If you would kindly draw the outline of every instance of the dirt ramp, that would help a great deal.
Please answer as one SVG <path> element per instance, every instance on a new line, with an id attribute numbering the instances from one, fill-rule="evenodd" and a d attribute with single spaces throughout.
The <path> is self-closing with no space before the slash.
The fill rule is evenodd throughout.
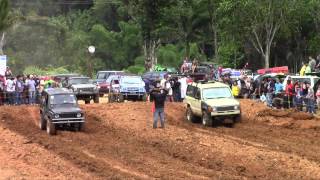
<path id="1" fill-rule="evenodd" d="M 245 120 L 250 121 L 255 121 L 268 124 L 268 125 L 279 126 L 287 128 L 291 128 L 312 129 L 316 129 L 320 128 L 319 119 L 316 117 L 308 113 L 302 112 L 297 111 L 293 109 L 285 110 L 281 110 L 273 109 L 269 108 L 262 103 L 250 100 L 241 100 L 241 106 L 243 114 Z"/>

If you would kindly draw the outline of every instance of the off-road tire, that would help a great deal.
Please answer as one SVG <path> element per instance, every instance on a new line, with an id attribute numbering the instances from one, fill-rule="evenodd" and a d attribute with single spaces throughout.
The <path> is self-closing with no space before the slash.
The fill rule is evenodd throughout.
<path id="1" fill-rule="evenodd" d="M 49 121 L 47 121 L 46 129 L 48 134 L 51 135 L 56 135 L 56 128 L 55 124 L 54 124 Z"/>
<path id="2" fill-rule="evenodd" d="M 90 100 L 85 100 L 85 104 L 90 104 Z"/>
<path id="3" fill-rule="evenodd" d="M 242 122 L 242 118 L 241 115 L 242 114 L 238 115 L 234 118 L 234 123 L 241 123 Z"/>
<path id="4" fill-rule="evenodd" d="M 114 102 L 114 98 L 113 94 L 110 93 L 108 96 L 108 103 L 113 103 Z"/>
<path id="5" fill-rule="evenodd" d="M 186 120 L 192 123 L 194 123 L 196 118 L 193 113 L 191 108 L 189 107 L 187 107 L 186 114 Z"/>
<path id="6" fill-rule="evenodd" d="M 86 128 L 86 125 L 84 121 L 83 123 L 79 123 L 79 129 L 78 130 L 82 132 L 84 132 Z"/>
<path id="7" fill-rule="evenodd" d="M 120 93 L 119 96 L 119 102 L 124 102 L 124 98 L 123 94 Z"/>
<path id="8" fill-rule="evenodd" d="M 47 122 L 43 116 L 44 115 L 40 114 L 39 126 L 41 130 L 46 130 L 46 127 L 47 123 L 46 125 Z"/>
<path id="9" fill-rule="evenodd" d="M 213 124 L 213 120 L 209 113 L 208 113 L 204 111 L 202 114 L 202 124 L 207 127 L 212 127 Z"/>
<path id="10" fill-rule="evenodd" d="M 94 99 L 94 103 L 99 103 L 99 97 L 100 99 L 99 95 L 95 95 Z"/>

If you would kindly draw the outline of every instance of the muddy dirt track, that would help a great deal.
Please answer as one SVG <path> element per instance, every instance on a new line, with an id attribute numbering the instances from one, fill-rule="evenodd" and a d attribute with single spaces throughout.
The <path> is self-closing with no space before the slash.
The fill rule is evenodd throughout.
<path id="1" fill-rule="evenodd" d="M 166 128 L 153 130 L 151 121 L 151 104 L 145 103 L 131 102 L 120 104 L 83 105 L 88 123 L 86 132 L 59 131 L 57 136 L 50 137 L 36 126 L 39 116 L 38 107 L 0 107 L 0 179 L 10 178 L 15 179 L 137 179 L 320 179 L 320 121 L 306 114 L 292 111 L 277 111 L 268 109 L 263 105 L 252 101 L 242 100 L 243 122 L 232 128 L 223 127 L 205 128 L 198 124 L 191 124 L 184 120 L 184 107 L 180 104 L 167 104 L 166 112 L 167 124 Z"/>

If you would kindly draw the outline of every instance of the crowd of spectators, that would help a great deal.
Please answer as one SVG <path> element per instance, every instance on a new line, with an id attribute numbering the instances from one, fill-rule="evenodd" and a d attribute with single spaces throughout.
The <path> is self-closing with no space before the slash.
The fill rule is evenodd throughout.
<path id="1" fill-rule="evenodd" d="M 36 75 L 21 75 L 13 76 L 13 75 L 9 67 L 7 67 L 7 69 L 4 75 L 0 75 L 0 105 L 17 105 L 28 104 L 32 105 L 40 103 L 39 102 L 40 96 L 42 91 L 46 88 L 50 88 L 50 87 L 54 86 L 54 81 L 47 77 L 40 77 Z"/>
<path id="2" fill-rule="evenodd" d="M 283 79 L 279 78 L 265 78 L 260 81 L 255 81 L 250 77 L 244 76 L 234 81 L 227 77 L 223 79 L 223 82 L 230 85 L 232 92 L 235 97 L 242 98 L 249 98 L 255 100 L 260 101 L 270 107 L 278 109 L 283 109 L 294 108 L 299 111 L 305 111 L 309 113 L 316 114 L 316 107 L 320 105 L 320 87 L 315 93 L 313 88 L 310 83 L 306 81 L 302 82 L 299 81 L 293 82 L 289 77 L 284 88 Z"/>

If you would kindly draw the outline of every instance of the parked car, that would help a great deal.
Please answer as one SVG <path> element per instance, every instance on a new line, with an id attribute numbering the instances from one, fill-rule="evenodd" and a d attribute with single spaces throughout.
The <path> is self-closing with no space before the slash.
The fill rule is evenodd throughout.
<path id="1" fill-rule="evenodd" d="M 85 124 L 85 117 L 83 111 L 79 108 L 75 94 L 71 90 L 63 88 L 53 88 L 55 89 L 50 89 L 43 91 L 40 104 L 40 115 L 39 126 L 41 130 L 47 130 L 48 135 L 55 135 L 58 127 L 62 128 L 67 126 L 79 131 L 83 131 Z"/>
<path id="2" fill-rule="evenodd" d="M 84 100 L 85 102 L 85 104 L 89 104 L 91 100 L 94 100 L 94 103 L 99 103 L 99 86 L 96 85 L 91 82 L 90 81 L 89 77 L 71 77 L 67 79 L 63 85 L 65 87 L 72 90 L 75 94 L 76 95 L 78 100 Z"/>
<path id="3" fill-rule="evenodd" d="M 168 75 L 168 72 L 149 72 L 145 73 L 142 77 L 143 80 L 145 80 L 143 81 L 148 80 L 150 85 L 153 85 L 155 81 L 162 79 L 167 75 Z"/>
<path id="4" fill-rule="evenodd" d="M 306 82 L 310 83 L 311 87 L 315 87 L 318 82 L 320 79 L 318 76 L 288 76 L 284 79 L 283 84 L 284 91 L 286 89 L 287 81 L 290 77 L 293 84 L 294 83 L 298 81 L 301 82 Z"/>
<path id="5" fill-rule="evenodd" d="M 122 71 L 98 71 L 96 77 L 95 84 L 96 84 L 100 87 L 99 90 L 100 97 L 101 97 L 105 94 L 108 94 L 109 92 L 110 81 L 108 81 L 108 78 L 113 75 L 122 75 L 126 74 Z"/>
<path id="6" fill-rule="evenodd" d="M 124 102 L 124 100 L 141 100 L 146 101 L 146 95 L 145 84 L 141 77 L 139 76 L 119 76 L 121 77 L 112 79 L 110 87 L 110 92 L 108 98 L 109 98 L 109 102 Z"/>

